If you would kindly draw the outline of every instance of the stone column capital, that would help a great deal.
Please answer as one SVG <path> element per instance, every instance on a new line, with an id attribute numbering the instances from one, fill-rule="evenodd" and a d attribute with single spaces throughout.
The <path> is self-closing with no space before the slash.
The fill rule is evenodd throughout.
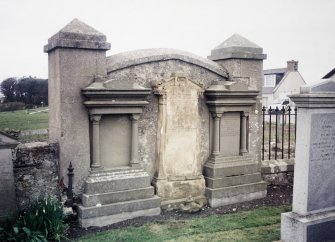
<path id="1" fill-rule="evenodd" d="M 211 112 L 213 118 L 221 118 L 223 114 L 223 112 L 218 113 L 220 112 Z"/>
<path id="2" fill-rule="evenodd" d="M 242 112 L 242 117 L 249 117 L 249 112 Z"/>
<path id="3" fill-rule="evenodd" d="M 140 114 L 131 114 L 129 117 L 131 121 L 138 121 L 140 117 Z"/>
<path id="4" fill-rule="evenodd" d="M 93 123 L 94 124 L 98 124 L 100 122 L 102 115 L 98 114 L 100 115 L 96 114 L 94 114 L 90 116 L 90 118 Z"/>

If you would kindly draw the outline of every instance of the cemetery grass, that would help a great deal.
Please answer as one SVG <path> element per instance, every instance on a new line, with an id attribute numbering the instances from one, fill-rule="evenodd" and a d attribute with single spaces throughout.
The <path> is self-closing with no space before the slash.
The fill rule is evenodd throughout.
<path id="1" fill-rule="evenodd" d="M 290 205 L 283 205 L 274 207 L 264 207 L 248 211 L 243 211 L 232 214 L 219 215 L 219 214 L 185 220 L 170 220 L 148 223 L 137 227 L 135 226 L 95 233 L 82 238 L 78 240 L 83 242 L 96 241 L 274 241 L 280 239 L 280 214 L 290 210 Z"/>
<path id="2" fill-rule="evenodd" d="M 16 130 L 26 130 L 47 129 L 48 127 L 48 112 L 38 112 L 47 109 L 47 107 L 42 107 L 44 108 L 40 108 L 29 110 L 28 111 L 28 112 L 34 114 L 28 114 L 26 110 L 22 110 L 6 112 L 0 112 L 0 131 L 4 131 L 5 129 Z"/>

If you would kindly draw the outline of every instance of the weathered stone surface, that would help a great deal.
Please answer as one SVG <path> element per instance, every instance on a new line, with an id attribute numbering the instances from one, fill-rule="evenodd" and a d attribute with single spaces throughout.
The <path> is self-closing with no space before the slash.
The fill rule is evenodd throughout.
<path id="1" fill-rule="evenodd" d="M 294 171 L 294 160 L 264 160 L 263 162 L 262 160 L 262 165 L 261 169 L 262 179 L 265 181 L 270 185 L 293 185 Z"/>
<path id="2" fill-rule="evenodd" d="M 14 161 L 14 168 L 16 191 L 18 209 L 22 210 L 29 206 L 31 202 L 39 198 L 49 196 L 58 199 L 60 196 L 60 191 L 58 171 L 59 160 L 58 159 L 58 148 L 57 144 L 52 144 L 45 142 L 38 142 L 34 143 L 19 144 L 16 150 L 16 158 Z"/>
<path id="3" fill-rule="evenodd" d="M 266 59 L 266 55 L 262 53 L 263 49 L 261 47 L 240 35 L 239 34 L 235 34 L 233 35 L 211 51 L 211 56 L 207 57 L 212 60 L 229 59 Z"/>
<path id="4" fill-rule="evenodd" d="M 183 75 L 176 75 L 168 80 L 154 85 L 154 92 L 159 95 L 159 111 L 158 130 L 160 130 L 157 137 L 157 146 L 156 150 L 157 154 L 157 163 L 156 180 L 155 184 L 157 193 L 163 200 L 170 200 L 186 198 L 190 196 L 197 197 L 203 195 L 205 186 L 202 174 L 200 154 L 200 140 L 201 118 L 198 107 L 199 97 L 203 91 L 202 86 L 195 82 L 190 80 Z"/>
<path id="5" fill-rule="evenodd" d="M 17 211 L 16 200 L 15 189 L 13 167 L 13 151 L 18 142 L 13 138 L 4 133 L 0 132 L 0 176 L 1 180 L 0 185 L 0 222 L 7 220 L 5 219 L 15 215 Z"/>
<path id="6" fill-rule="evenodd" d="M 71 161 L 76 172 L 76 176 L 74 180 L 74 191 L 78 193 L 82 191 L 83 182 L 89 173 L 90 165 L 89 123 L 88 113 L 83 103 L 85 99 L 79 91 L 93 82 L 95 76 L 106 76 L 106 60 L 105 51 L 110 48 L 105 36 L 91 27 L 75 19 L 56 34 L 48 40 L 48 44 L 44 50 L 48 52 L 49 64 L 49 112 L 49 137 L 51 141 L 59 143 L 60 177 L 67 181 L 66 170 L 69 162 Z"/>
<path id="7" fill-rule="evenodd" d="M 92 174 L 86 179 L 85 184 L 85 193 L 88 194 L 106 193 L 111 192 L 127 190 L 144 188 L 150 185 L 150 177 L 147 172 L 146 172 L 141 169 L 136 169 L 122 168 L 124 169 L 107 171 L 100 173 Z"/>

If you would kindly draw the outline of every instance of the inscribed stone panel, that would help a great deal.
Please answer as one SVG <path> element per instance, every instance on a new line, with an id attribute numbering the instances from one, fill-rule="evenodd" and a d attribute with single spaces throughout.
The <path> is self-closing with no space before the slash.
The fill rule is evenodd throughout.
<path id="1" fill-rule="evenodd" d="M 333 207 L 335 207 L 335 175 L 334 177 L 335 169 L 335 113 L 325 113 L 323 114 L 312 114 L 311 121 L 311 130 L 310 151 L 309 171 L 308 185 L 309 185 L 307 209 L 309 211 Z"/>
<path id="2" fill-rule="evenodd" d="M 166 148 L 165 159 L 168 176 L 176 178 L 181 177 L 193 177 L 201 174 L 199 154 L 200 156 L 199 141 L 200 132 L 199 128 L 200 120 L 198 109 L 198 98 L 200 87 L 185 78 L 178 78 L 177 80 L 168 82 L 165 87 L 167 98 L 167 110 L 166 143 L 165 150 Z"/>
<path id="3" fill-rule="evenodd" d="M 222 115 L 220 129 L 221 129 L 220 136 L 220 149 L 221 153 L 225 156 L 234 156 L 239 155 L 240 149 L 240 113 L 238 112 L 227 112 Z"/>
<path id="4" fill-rule="evenodd" d="M 128 115 L 103 115 L 100 124 L 100 146 L 101 162 L 105 169 L 122 166 L 128 166 L 130 161 L 131 139 L 131 122 Z"/>

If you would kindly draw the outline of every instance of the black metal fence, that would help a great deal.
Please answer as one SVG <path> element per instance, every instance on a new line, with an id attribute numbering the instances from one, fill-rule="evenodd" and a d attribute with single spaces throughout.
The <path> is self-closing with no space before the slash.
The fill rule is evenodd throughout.
<path id="1" fill-rule="evenodd" d="M 262 112 L 263 126 L 262 149 L 262 160 L 268 159 L 269 160 L 276 159 L 290 159 L 295 157 L 296 130 L 297 118 L 297 109 L 296 107 L 292 109 L 290 106 L 283 107 L 280 109 L 277 107 L 273 109 L 271 107 L 269 108 L 263 107 Z"/>

